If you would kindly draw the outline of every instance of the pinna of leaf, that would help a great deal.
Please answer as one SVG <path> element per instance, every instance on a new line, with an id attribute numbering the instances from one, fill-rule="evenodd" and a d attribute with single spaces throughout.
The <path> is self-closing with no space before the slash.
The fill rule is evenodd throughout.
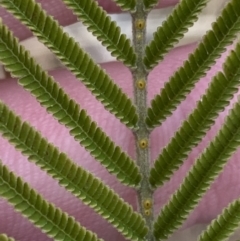
<path id="1" fill-rule="evenodd" d="M 217 134 L 210 139 L 205 150 L 199 156 L 177 191 L 173 194 L 168 203 L 159 210 L 154 210 L 154 189 L 163 184 L 172 177 L 173 172 L 180 167 L 187 158 L 192 148 L 198 144 L 213 124 L 219 113 L 227 107 L 239 87 L 240 71 L 240 48 L 239 44 L 230 52 L 223 66 L 215 75 L 205 93 L 166 147 L 159 153 L 163 143 L 151 143 L 149 134 L 154 127 L 164 124 L 165 119 L 174 114 L 173 112 L 210 68 L 233 41 L 240 30 L 240 4 L 238 0 L 229 1 L 212 27 L 180 69 L 170 75 L 169 80 L 147 108 L 148 74 L 165 56 L 197 19 L 198 14 L 204 9 L 208 1 L 183 0 L 174 8 L 173 12 L 156 32 L 148 45 L 145 40 L 147 14 L 158 1 L 152 0 L 138 0 L 134 1 L 118 0 L 114 1 L 124 10 L 132 12 L 133 23 L 140 23 L 140 25 L 133 24 L 133 43 L 121 33 L 120 29 L 93 0 L 84 1 L 62 0 L 110 52 L 115 57 L 131 70 L 134 83 L 134 100 L 130 99 L 107 72 L 94 62 L 75 40 L 67 35 L 57 21 L 48 15 L 37 2 L 30 0 L 0 0 L 0 4 L 26 25 L 67 67 L 91 92 L 111 114 L 103 112 L 105 116 L 116 117 L 121 121 L 110 128 L 124 128 L 133 133 L 136 153 L 123 151 L 121 145 L 115 144 L 112 135 L 107 135 L 99 123 L 94 122 L 86 110 L 82 109 L 76 100 L 67 95 L 65 89 L 52 77 L 41 69 L 4 24 L 0 23 L 0 61 L 23 88 L 32 94 L 42 106 L 61 124 L 65 125 L 76 141 L 81 145 L 112 174 L 123 184 L 130 187 L 137 192 L 138 207 L 137 211 L 110 187 L 82 166 L 73 162 L 70 157 L 53 145 L 36 130 L 13 111 L 6 95 L 0 94 L 0 120 L 0 134 L 31 161 L 59 182 L 59 184 L 99 214 L 118 230 L 127 240 L 142 240 L 153 241 L 167 239 L 183 222 L 198 203 L 212 183 L 221 172 L 229 159 L 239 146 L 240 140 L 240 104 L 235 103 Z M 0 174 L 1 196 L 50 237 L 56 240 L 100 240 L 101 232 L 96 234 L 85 228 L 34 190 L 4 164 L 0 164 Z M 217 239 L 224 240 L 231 235 L 240 223 L 240 216 L 232 214 L 239 210 L 239 200 L 235 199 L 198 239 L 202 241 Z M 150 164 L 150 148 L 157 148 L 159 155 L 152 168 Z M 115 131 L 119 138 L 126 135 L 122 132 Z M 8 236 L 2 233 L 1 238 L 8 240 Z M 163 196 L 163 192 L 158 192 L 158 198 Z M 109 235 L 110 240 L 115 238 Z"/>

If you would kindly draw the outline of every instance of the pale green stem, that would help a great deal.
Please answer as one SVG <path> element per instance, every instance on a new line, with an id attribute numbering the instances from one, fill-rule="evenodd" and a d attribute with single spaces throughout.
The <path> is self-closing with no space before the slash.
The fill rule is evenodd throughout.
<path id="1" fill-rule="evenodd" d="M 136 12 L 132 16 L 133 42 L 134 47 L 137 55 L 137 67 L 132 72 L 134 83 L 134 100 L 139 118 L 138 125 L 138 129 L 134 132 L 135 136 L 136 144 L 136 154 L 137 164 L 139 165 L 142 176 L 142 180 L 139 187 L 138 192 L 138 203 L 139 211 L 143 216 L 149 229 L 149 232 L 146 238 L 147 241 L 154 241 L 155 239 L 153 235 L 153 221 L 154 217 L 153 212 L 153 191 L 149 182 L 150 164 L 149 139 L 149 132 L 146 125 L 145 120 L 147 113 L 147 77 L 148 73 L 145 68 L 143 61 L 146 41 L 146 24 L 147 14 L 144 10 L 144 8 L 142 0 L 137 0 L 137 5 Z"/>

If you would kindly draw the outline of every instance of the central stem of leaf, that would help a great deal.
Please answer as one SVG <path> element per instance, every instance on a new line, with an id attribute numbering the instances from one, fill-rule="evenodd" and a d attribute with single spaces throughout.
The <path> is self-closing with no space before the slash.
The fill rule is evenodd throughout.
<path id="1" fill-rule="evenodd" d="M 150 154 L 149 149 L 150 145 L 149 141 L 149 131 L 147 128 L 145 119 L 147 114 L 147 79 L 148 73 L 145 68 L 143 61 L 145 49 L 146 39 L 146 25 L 147 13 L 144 9 L 143 0 L 137 0 L 137 5 L 136 12 L 132 14 L 132 20 L 133 42 L 134 48 L 137 56 L 136 67 L 132 72 L 134 83 L 134 100 L 139 118 L 138 125 L 138 129 L 134 132 L 135 136 L 136 150 L 136 155 L 137 163 L 140 168 L 140 171 L 142 175 L 142 180 L 139 187 L 138 192 L 138 207 L 139 211 L 143 216 L 149 229 L 148 234 L 146 238 L 147 241 L 154 241 L 155 239 L 153 235 L 153 223 L 154 219 L 153 206 L 153 191 L 149 182 L 150 164 Z"/>

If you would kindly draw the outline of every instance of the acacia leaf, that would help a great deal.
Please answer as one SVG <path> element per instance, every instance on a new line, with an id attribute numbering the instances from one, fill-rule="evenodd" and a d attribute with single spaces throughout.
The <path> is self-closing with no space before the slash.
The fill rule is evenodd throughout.
<path id="1" fill-rule="evenodd" d="M 139 172 L 139 169 L 132 159 L 117 146 L 115 144 L 91 119 L 87 114 L 85 110 L 81 110 L 79 105 L 65 93 L 63 89 L 56 83 L 52 77 L 42 70 L 40 66 L 36 64 L 29 54 L 18 42 L 13 36 L 6 26 L 0 23 L 0 60 L 8 71 L 15 77 L 19 78 L 19 84 L 36 98 L 42 106 L 58 120 L 58 122 L 64 125 L 70 129 L 70 134 L 94 157 L 111 173 L 116 175 L 119 180 L 126 185 L 135 186 L 140 182 L 141 176 Z"/>
<path id="2" fill-rule="evenodd" d="M 0 132 L 4 138 L 8 139 L 10 143 L 14 145 L 14 147 L 28 157 L 29 161 L 33 162 L 59 182 L 59 184 L 65 188 L 84 203 L 92 208 L 99 214 L 120 231 L 126 238 L 139 239 L 143 238 L 147 231 L 144 221 L 140 214 L 133 211 L 132 207 L 128 204 L 99 179 L 70 160 L 66 154 L 59 151 L 56 147 L 51 144 L 38 132 L 26 122 L 21 121 L 21 118 L 12 111 L 4 104 L 0 101 Z M 122 213 L 118 213 L 120 209 Z M 133 222 L 130 220 L 136 220 Z"/>
<path id="3" fill-rule="evenodd" d="M 111 20 L 110 16 L 107 15 L 106 11 L 103 10 L 102 7 L 99 7 L 97 2 L 93 0 L 80 0 L 82 1 L 74 0 L 62 0 L 69 8 L 73 10 L 74 14 L 81 20 L 83 24 L 87 26 L 88 31 L 92 33 L 107 49 L 114 56 L 120 61 L 121 61 L 127 66 L 131 67 L 135 67 L 136 63 L 136 56 L 130 41 L 125 34 L 121 34 L 121 30 L 117 23 Z M 135 6 L 134 1 L 128 1 L 130 7 L 131 5 Z M 126 6 L 125 4 L 122 6 Z"/>
<path id="4" fill-rule="evenodd" d="M 174 74 L 165 85 L 160 94 L 156 95 L 151 102 L 151 106 L 148 110 L 146 121 L 149 128 L 153 128 L 156 126 L 161 125 L 164 120 L 173 113 L 173 112 L 177 107 L 186 97 L 194 87 L 196 83 L 200 78 L 205 76 L 207 72 L 210 68 L 226 49 L 228 45 L 232 44 L 240 30 L 240 2 L 237 0 L 231 0 L 226 6 L 216 21 L 212 26 L 212 30 L 208 31 L 194 52 L 190 54 L 188 60 L 184 62 L 184 65 L 177 71 Z"/>
<path id="5" fill-rule="evenodd" d="M 214 119 L 216 119 L 220 112 L 224 111 L 225 107 L 229 105 L 230 101 L 238 90 L 240 83 L 240 44 L 238 44 L 228 57 L 223 67 L 223 71 L 216 74 L 206 92 L 201 98 L 196 107 L 189 116 L 182 124 L 178 131 L 174 135 L 170 142 L 163 150 L 156 160 L 153 167 L 150 172 L 150 183 L 155 187 L 158 185 L 163 185 L 165 180 L 169 180 L 175 170 L 177 170 L 183 163 L 188 154 L 202 139 L 210 128 L 215 123 Z"/>
<path id="6" fill-rule="evenodd" d="M 214 139 L 195 162 L 195 163 L 185 178 L 179 189 L 173 194 L 168 203 L 162 209 L 154 225 L 154 235 L 159 240 L 167 239 L 178 227 L 182 225 L 184 220 L 188 217 L 190 213 L 198 204 L 198 203 L 216 178 L 222 171 L 228 160 L 240 145 L 240 98 L 230 112 L 225 121 L 224 124 Z"/>
<path id="7" fill-rule="evenodd" d="M 134 12 L 135 10 L 136 4 L 136 0 L 113 0 L 123 11 L 127 11 Z"/>
<path id="8" fill-rule="evenodd" d="M 229 237 L 239 228 L 240 224 L 240 202 L 239 198 L 228 205 L 228 207 L 224 209 L 222 213 L 215 219 L 210 224 L 205 231 L 203 231 L 198 239 L 198 241 L 214 241 L 212 240 L 223 241 L 228 240 Z"/>
<path id="9" fill-rule="evenodd" d="M 146 10 L 148 10 L 148 11 L 152 9 L 159 1 L 160 0 L 143 0 L 144 5 Z"/>
<path id="10" fill-rule="evenodd" d="M 206 5 L 209 0 L 192 0 L 190 1 L 186 0 L 182 0 L 174 9 L 173 11 L 167 18 L 154 34 L 153 39 L 146 47 L 146 52 L 144 60 L 144 63 L 147 69 L 150 70 L 158 64 L 164 57 L 167 52 L 172 49 L 174 45 L 178 43 L 179 41 L 193 24 L 198 19 L 198 15 Z M 156 2 L 156 0 L 145 0 L 145 5 L 148 4 L 147 7 L 152 7 Z"/>
<path id="11" fill-rule="evenodd" d="M 4 198 L 13 206 L 15 210 L 19 212 L 24 216 L 28 218 L 35 226 L 39 228 L 49 237 L 60 241 L 64 240 L 73 241 L 103 241 L 102 239 L 98 239 L 96 235 L 92 232 L 88 230 L 83 227 L 72 217 L 58 208 L 53 204 L 44 199 L 39 193 L 30 187 L 30 185 L 17 176 L 12 172 L 4 165 L 0 161 L 0 195 Z"/>
<path id="12" fill-rule="evenodd" d="M 1 5 L 3 6 L 11 13 L 23 23 L 28 26 L 31 31 L 35 34 L 37 38 L 47 46 L 50 50 L 54 52 L 59 59 L 70 69 L 75 76 L 83 82 L 83 83 L 104 106 L 108 110 L 118 118 L 123 123 L 130 128 L 135 128 L 138 118 L 136 113 L 136 109 L 131 100 L 127 96 L 112 80 L 101 67 L 94 62 L 87 53 L 83 51 L 77 42 L 65 32 L 58 22 L 51 17 L 47 15 L 45 11 L 41 8 L 41 5 L 32 0 L 0 0 Z"/>
<path id="13" fill-rule="evenodd" d="M 15 241 L 15 239 L 11 237 L 9 237 L 5 234 L 0 234 L 0 241 Z"/>

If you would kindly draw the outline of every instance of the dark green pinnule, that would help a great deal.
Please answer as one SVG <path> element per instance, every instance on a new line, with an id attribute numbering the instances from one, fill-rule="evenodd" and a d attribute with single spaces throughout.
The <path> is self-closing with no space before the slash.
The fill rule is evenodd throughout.
<path id="1" fill-rule="evenodd" d="M 228 240 L 231 235 L 239 228 L 240 224 L 240 202 L 239 198 L 228 205 L 228 207 L 224 209 L 222 213 L 215 219 L 213 220 L 206 230 L 203 231 L 198 239 L 198 241 L 223 241 Z"/>

